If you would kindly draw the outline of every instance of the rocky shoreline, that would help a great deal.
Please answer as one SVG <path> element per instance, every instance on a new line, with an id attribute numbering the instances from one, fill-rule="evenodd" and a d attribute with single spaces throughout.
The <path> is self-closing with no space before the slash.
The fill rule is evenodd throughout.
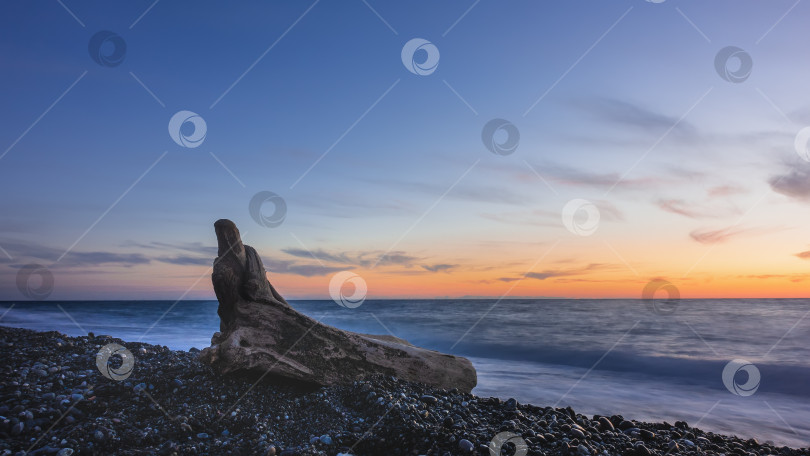
<path id="1" fill-rule="evenodd" d="M 59 333 L 0 327 L 0 455 L 197 455 L 208 454 L 253 455 L 498 455 L 497 446 L 506 454 L 541 455 L 769 455 L 810 455 L 810 451 L 760 444 L 754 440 L 718 435 L 691 427 L 684 423 L 642 423 L 615 416 L 583 416 L 568 408 L 541 407 L 469 394 L 381 376 L 348 384 L 304 390 L 300 385 L 263 381 L 253 386 L 254 379 L 221 376 L 199 361 L 197 352 L 172 351 L 165 347 L 119 340 L 106 336 L 68 337 Z M 115 342 L 130 352 L 134 362 L 132 372 L 107 378 L 97 366 L 98 351 Z M 112 358 L 112 372 L 121 371 Z"/>

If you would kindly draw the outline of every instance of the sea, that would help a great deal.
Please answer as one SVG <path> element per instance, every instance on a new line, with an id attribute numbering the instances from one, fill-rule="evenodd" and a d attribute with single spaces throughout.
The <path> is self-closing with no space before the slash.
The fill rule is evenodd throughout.
<path id="1" fill-rule="evenodd" d="M 680 420 L 704 430 L 795 447 L 810 448 L 810 299 L 683 299 L 663 306 L 640 300 L 564 299 L 439 299 L 435 300 L 367 300 L 354 309 L 341 306 L 332 301 L 289 301 L 295 309 L 327 325 L 362 333 L 395 335 L 416 345 L 469 358 L 478 372 L 478 385 L 472 393 L 485 397 L 512 398 L 539 406 L 571 407 L 581 414 L 621 415 L 626 419 L 673 422 Z M 0 325 L 61 332 L 70 336 L 107 334 L 127 341 L 140 341 L 180 350 L 206 347 L 219 325 L 216 301 L 29 301 L 23 302 L 0 302 Z"/>

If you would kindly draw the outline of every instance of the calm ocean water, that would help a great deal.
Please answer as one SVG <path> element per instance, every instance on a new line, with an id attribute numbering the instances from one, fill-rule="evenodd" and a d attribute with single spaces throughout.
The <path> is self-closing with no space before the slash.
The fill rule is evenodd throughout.
<path id="1" fill-rule="evenodd" d="M 673 422 L 679 419 L 704 429 L 798 447 L 810 447 L 810 315 L 810 300 L 682 300 L 672 314 L 658 314 L 638 300 L 513 300 L 488 300 L 369 300 L 356 309 L 343 308 L 331 301 L 299 301 L 290 303 L 298 310 L 329 325 L 353 331 L 380 334 L 390 333 L 414 344 L 471 358 L 479 374 L 479 385 L 473 392 L 482 396 L 513 397 L 523 402 L 541 405 L 572 406 L 577 412 L 589 414 L 622 414 L 625 418 Z M 69 335 L 107 334 L 129 341 L 141 341 L 181 349 L 208 347 L 212 333 L 218 329 L 217 301 L 143 301 L 47 302 L 0 302 L 1 325 L 59 331 Z M 723 369 L 733 359 L 745 359 L 755 367 L 741 370 L 724 381 Z M 744 394 L 750 376 L 760 374 L 759 386 L 750 396 L 732 393 L 735 383 Z"/>

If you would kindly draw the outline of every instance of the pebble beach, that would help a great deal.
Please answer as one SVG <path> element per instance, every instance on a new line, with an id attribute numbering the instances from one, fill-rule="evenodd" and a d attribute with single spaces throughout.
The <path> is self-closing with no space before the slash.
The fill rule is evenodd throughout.
<path id="1" fill-rule="evenodd" d="M 438 389 L 389 377 L 372 377 L 349 384 L 324 387 L 280 383 L 269 376 L 262 379 L 219 376 L 198 360 L 198 350 L 178 351 L 161 346 L 119 340 L 103 335 L 69 337 L 57 332 L 38 332 L 22 329 L 0 327 L 0 455 L 198 455 L 209 454 L 246 455 L 566 455 L 809 455 L 808 449 L 796 449 L 702 431 L 682 421 L 644 424 L 618 414 L 607 416 L 585 416 L 570 409 L 518 403 L 512 399 L 484 398 L 450 389 Z M 109 344 L 120 344 L 135 358 L 132 370 L 124 379 L 107 378 L 96 365 L 98 352 Z"/>

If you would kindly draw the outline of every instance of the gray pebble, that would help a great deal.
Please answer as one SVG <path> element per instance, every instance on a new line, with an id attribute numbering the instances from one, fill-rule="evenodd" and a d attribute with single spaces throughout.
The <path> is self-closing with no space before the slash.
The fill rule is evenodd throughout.
<path id="1" fill-rule="evenodd" d="M 608 418 L 604 417 L 600 417 L 599 420 L 599 426 L 600 430 L 605 431 L 610 431 L 614 430 L 614 427 L 612 423 Z"/>
<path id="2" fill-rule="evenodd" d="M 422 395 L 420 398 L 421 401 L 426 403 L 429 404 L 433 404 L 437 403 L 438 399 L 435 397 L 431 395 Z"/>
<path id="3" fill-rule="evenodd" d="M 459 442 L 459 448 L 464 452 L 472 452 L 474 449 L 474 444 L 468 440 L 466 439 L 461 439 Z"/>

